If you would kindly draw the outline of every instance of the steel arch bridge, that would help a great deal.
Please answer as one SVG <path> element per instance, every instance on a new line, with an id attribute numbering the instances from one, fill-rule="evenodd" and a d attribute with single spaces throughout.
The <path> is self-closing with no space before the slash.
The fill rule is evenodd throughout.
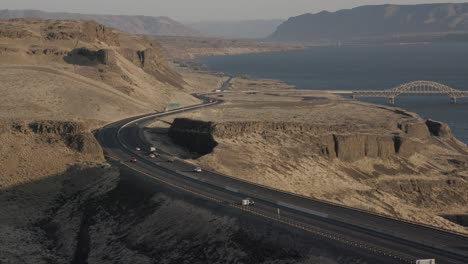
<path id="1" fill-rule="evenodd" d="M 456 103 L 457 99 L 464 97 L 468 97 L 468 91 L 464 91 L 455 89 L 440 83 L 429 81 L 414 81 L 406 83 L 394 88 L 386 90 L 374 90 L 352 91 L 353 98 L 366 97 L 378 97 L 387 98 L 390 104 L 395 104 L 395 98 L 401 95 L 409 95 L 442 94 L 447 95 L 450 99 L 452 103 Z"/>

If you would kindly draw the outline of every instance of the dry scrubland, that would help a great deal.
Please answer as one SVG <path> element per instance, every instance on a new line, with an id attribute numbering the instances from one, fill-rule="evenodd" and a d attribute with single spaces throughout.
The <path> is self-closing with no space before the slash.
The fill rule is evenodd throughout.
<path id="1" fill-rule="evenodd" d="M 187 84 L 182 77 L 168 66 L 163 58 L 159 44 L 142 36 L 138 36 L 121 33 L 92 22 L 80 21 L 32 20 L 17 19 L 0 21 L 0 91 L 2 95 L 0 102 L 0 117 L 17 118 L 39 118 L 72 119 L 95 123 L 109 122 L 124 117 L 163 109 L 169 101 L 177 101 L 183 104 L 192 104 L 198 101 L 183 91 Z"/>
<path id="2" fill-rule="evenodd" d="M 222 105 L 179 115 L 180 119 L 173 123 L 170 132 L 173 141 L 185 147 L 172 148 L 168 143 L 155 142 L 170 151 L 175 151 L 181 158 L 193 158 L 192 163 L 246 180 L 304 195 L 403 218 L 466 233 L 466 229 L 445 219 L 439 215 L 466 215 L 468 199 L 468 158 L 466 146 L 451 136 L 448 126 L 435 122 L 427 124 L 419 116 L 400 109 L 368 104 L 319 93 L 279 92 L 220 94 L 226 103 Z M 150 131 L 146 135 L 153 140 L 173 122 L 174 116 L 161 122 L 156 122 L 152 125 L 161 129 Z M 218 144 L 213 150 L 205 147 L 214 141 Z M 206 154 L 196 156 L 194 152 Z"/>
<path id="3" fill-rule="evenodd" d="M 224 76 L 182 70 L 176 73 L 166 62 L 164 53 L 157 41 L 112 30 L 94 22 L 19 19 L 0 22 L 0 216 L 0 263 L 187 263 L 363 263 L 362 260 L 347 257 L 314 244 L 297 250 L 297 238 L 268 226 L 239 222 L 243 219 L 210 212 L 208 203 L 182 202 L 179 194 L 161 195 L 158 189 L 106 163 L 101 149 L 90 131 L 106 123 L 129 116 L 162 109 L 170 102 L 178 102 L 184 105 L 199 103 L 188 93 L 214 90 L 229 79 Z M 198 131 L 190 120 L 182 120 L 173 130 L 174 139 L 187 146 L 174 146 L 166 134 L 171 123 L 156 122 L 160 129 L 147 131 L 147 135 L 158 141 L 158 146 L 176 152 L 179 156 L 196 158 L 193 162 L 251 181 L 332 201 L 416 220 L 460 231 L 464 229 L 435 215 L 464 213 L 467 200 L 467 148 L 451 137 L 446 126 L 431 125 L 436 135 L 431 135 L 423 121 L 418 117 L 403 111 L 344 100 L 323 94 L 291 95 L 290 86 L 274 80 L 255 80 L 247 78 L 234 78 L 227 84 L 230 90 L 265 90 L 263 94 L 222 94 L 227 104 L 184 115 L 202 121 L 200 127 L 209 130 Z M 218 54 L 228 52 L 221 46 L 205 44 L 190 51 L 189 42 L 182 42 L 181 47 L 174 43 L 174 50 L 189 47 L 180 54 Z M 203 143 L 215 139 L 219 145 L 204 156 L 188 153 L 186 147 L 195 148 L 190 142 L 195 133 Z"/>
<path id="4" fill-rule="evenodd" d="M 184 202 L 185 197 L 161 194 L 161 190 L 125 171 L 106 163 L 101 148 L 90 131 L 106 123 L 134 115 L 163 109 L 169 102 L 179 102 L 182 106 L 200 102 L 187 93 L 201 89 L 214 90 L 225 81 L 227 77 L 203 74 L 184 80 L 182 75 L 172 70 L 164 61 L 158 42 L 141 37 L 121 33 L 92 22 L 18 19 L 0 22 L 0 150 L 0 263 L 10 264 L 48 263 L 213 263 L 339 263 L 360 263 L 358 259 L 343 256 L 339 253 L 311 246 L 299 252 L 289 237 L 269 227 L 259 230 L 249 222 L 241 224 L 239 218 L 212 213 L 205 203 Z M 291 242 L 283 246 L 278 245 L 277 240 Z"/>
<path id="5" fill-rule="evenodd" d="M 184 81 L 182 76 L 167 65 L 158 43 L 143 36 L 125 34 L 90 21 L 19 19 L 0 20 L 0 114 L 2 144 L 0 148 L 3 161 L 0 166 L 3 170 L 0 181 L 9 185 L 16 181 L 21 182 L 25 179 L 33 179 L 64 172 L 68 165 L 83 160 L 102 162 L 102 153 L 99 158 L 94 157 L 84 158 L 70 150 L 66 145 L 70 131 L 60 131 L 62 125 L 75 127 L 74 133 L 86 133 L 87 139 L 92 138 L 91 130 L 110 122 L 139 114 L 162 110 L 170 102 L 178 102 L 182 105 L 190 105 L 200 102 L 185 91 L 192 87 Z M 56 131 L 45 133 L 31 132 L 28 124 L 35 122 L 55 127 Z M 50 136 L 56 136 L 58 140 L 51 140 Z M 21 128 L 15 127 L 21 123 Z"/>

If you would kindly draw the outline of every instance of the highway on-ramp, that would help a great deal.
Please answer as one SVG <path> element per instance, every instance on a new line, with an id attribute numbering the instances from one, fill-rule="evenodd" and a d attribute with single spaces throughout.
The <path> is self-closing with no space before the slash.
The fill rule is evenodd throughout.
<path id="1" fill-rule="evenodd" d="M 468 236 L 461 234 L 367 212 L 265 187 L 206 170 L 200 173 L 195 173 L 193 165 L 174 159 L 165 155 L 151 160 L 146 151 L 136 151 L 137 146 L 146 150 L 149 146 L 142 135 L 142 129 L 146 123 L 160 117 L 211 106 L 222 102 L 202 96 L 197 96 L 204 101 L 201 104 L 169 111 L 130 118 L 108 125 L 96 132 L 96 136 L 109 159 L 120 160 L 122 164 L 137 173 L 177 189 L 226 206 L 241 210 L 268 221 L 274 221 L 301 230 L 317 238 L 339 243 L 353 251 L 375 256 L 384 263 L 416 263 L 416 259 L 436 259 L 438 264 L 468 264 Z M 240 200 L 247 197 L 252 198 L 256 203 L 254 207 L 244 207 L 240 205 Z M 129 163 L 131 157 L 138 157 L 138 163 Z"/>

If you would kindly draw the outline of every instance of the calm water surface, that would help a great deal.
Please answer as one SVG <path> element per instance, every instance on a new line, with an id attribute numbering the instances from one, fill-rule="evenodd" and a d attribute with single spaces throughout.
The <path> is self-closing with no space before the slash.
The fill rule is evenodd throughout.
<path id="1" fill-rule="evenodd" d="M 201 58 L 197 61 L 207 65 L 210 70 L 223 72 L 230 75 L 247 75 L 253 77 L 279 79 L 303 89 L 367 90 L 372 89 L 389 89 L 403 83 L 416 80 L 426 80 L 439 82 L 461 90 L 468 90 L 468 44 L 417 44 L 411 45 L 346 46 L 336 47 L 318 47 L 300 51 L 278 52 Z M 457 104 L 450 104 L 447 96 L 403 96 L 396 99 L 397 106 L 416 112 L 425 118 L 430 118 L 448 123 L 458 138 L 468 144 L 468 98 L 459 99 Z M 386 104 L 386 99 L 362 99 L 369 102 Z"/>

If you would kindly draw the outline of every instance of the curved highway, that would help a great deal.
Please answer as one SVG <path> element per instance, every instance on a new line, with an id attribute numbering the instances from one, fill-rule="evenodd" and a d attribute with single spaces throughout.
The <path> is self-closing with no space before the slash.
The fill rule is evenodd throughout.
<path id="1" fill-rule="evenodd" d="M 130 118 L 110 124 L 97 132 L 96 136 L 103 148 L 107 157 L 120 161 L 135 172 L 178 189 L 214 202 L 241 210 L 269 221 L 273 221 L 302 230 L 318 238 L 340 244 L 356 252 L 360 252 L 364 255 L 372 255 L 382 263 L 416 263 L 416 259 L 436 259 L 438 264 L 468 264 L 468 236 L 375 214 L 269 188 L 240 180 L 214 172 L 206 171 L 195 174 L 193 165 L 163 155 L 153 160 L 143 151 L 134 151 L 138 147 L 145 149 L 150 147 L 142 135 L 142 128 L 149 122 L 156 118 L 219 104 L 219 101 L 202 96 L 197 96 L 204 101 L 202 104 L 169 111 Z M 254 199 L 256 203 L 254 207 L 242 207 L 238 202 L 247 197 Z M 138 163 L 129 163 L 130 157 L 138 157 Z"/>

